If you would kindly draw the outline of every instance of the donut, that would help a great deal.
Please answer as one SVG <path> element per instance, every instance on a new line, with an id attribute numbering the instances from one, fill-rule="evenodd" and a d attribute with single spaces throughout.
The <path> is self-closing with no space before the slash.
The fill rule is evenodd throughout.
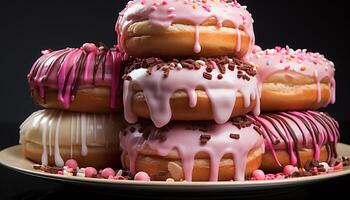
<path id="1" fill-rule="evenodd" d="M 330 162 L 332 159 L 337 158 L 336 146 L 339 140 L 339 126 L 336 120 L 331 117 L 327 114 L 322 112 L 308 111 L 299 112 L 295 111 L 289 112 L 269 113 L 258 116 L 250 116 L 251 120 L 256 120 L 260 127 L 261 133 L 264 137 L 266 150 L 262 157 L 262 163 L 261 168 L 265 171 L 281 171 L 285 165 L 294 165 L 301 168 L 305 166 L 306 162 L 310 160 L 316 160 L 322 162 Z"/>
<path id="2" fill-rule="evenodd" d="M 218 124 L 222 124 L 228 121 L 231 117 L 243 115 L 253 110 L 256 115 L 260 113 L 259 102 L 259 96 L 256 77 L 256 72 L 253 66 L 245 63 L 235 58 L 230 58 L 226 56 L 218 58 L 180 59 L 163 59 L 155 57 L 147 58 L 139 58 L 129 59 L 123 78 L 124 79 L 123 90 L 124 114 L 127 122 L 132 124 L 137 122 L 138 117 L 151 119 L 158 128 L 164 126 L 172 120 L 184 120 L 188 121 L 209 120 L 215 120 Z"/>
<path id="3" fill-rule="evenodd" d="M 174 122 L 160 129 L 155 127 L 152 122 L 146 121 L 126 127 L 120 134 L 120 144 L 123 152 L 121 157 L 124 168 L 129 169 L 132 174 L 142 171 L 148 173 L 152 180 L 161 181 L 171 178 L 177 181 L 185 180 L 190 181 L 226 181 L 231 180 L 242 181 L 254 171 L 259 168 L 261 161 L 261 157 L 264 151 L 264 139 L 255 129 L 257 128 L 253 120 L 246 117 L 238 117 L 222 125 L 219 125 L 211 121 L 191 122 Z"/>
<path id="4" fill-rule="evenodd" d="M 120 163 L 119 159 L 120 155 L 118 134 L 123 127 L 122 118 L 119 114 L 87 114 L 47 109 L 35 112 L 23 122 L 20 128 L 20 141 L 23 151 L 25 157 L 33 162 L 47 166 L 63 166 L 65 162 L 70 159 L 76 159 L 80 167 L 92 167 L 101 168 L 115 166 Z"/>
<path id="5" fill-rule="evenodd" d="M 98 49 L 95 44 L 87 43 L 80 48 L 68 48 L 56 51 L 48 50 L 42 51 L 43 55 L 35 62 L 28 76 L 28 80 L 31 90 L 32 97 L 36 103 L 45 108 L 56 109 L 61 109 L 70 111 L 95 113 L 100 112 L 116 112 L 122 110 L 121 95 L 121 75 L 123 71 L 122 67 L 122 63 L 124 59 L 124 55 L 116 48 L 109 49 L 103 43 Z"/>
<path id="6" fill-rule="evenodd" d="M 249 57 L 250 62 L 255 64 L 257 68 L 257 75 L 259 83 L 259 89 L 261 93 L 261 111 L 277 111 L 314 110 L 325 107 L 331 103 L 335 103 L 336 97 L 336 84 L 334 76 L 335 72 L 334 64 L 319 53 L 312 53 L 305 50 L 294 50 L 288 47 L 284 48 L 277 47 L 273 49 L 264 50 L 256 49 Z"/>
<path id="7" fill-rule="evenodd" d="M 255 41 L 253 26 L 253 20 L 251 14 L 246 10 L 246 6 L 241 6 L 237 1 L 227 0 L 200 0 L 196 1 L 184 0 L 172 1 L 174 0 L 133 0 L 128 3 L 126 7 L 119 15 L 116 25 L 116 31 L 118 35 L 118 44 L 120 44 L 122 51 L 133 57 L 152 57 L 156 56 L 165 57 L 186 57 L 194 55 L 206 57 L 233 56 L 240 58 L 244 57 L 250 53 L 254 45 Z"/>

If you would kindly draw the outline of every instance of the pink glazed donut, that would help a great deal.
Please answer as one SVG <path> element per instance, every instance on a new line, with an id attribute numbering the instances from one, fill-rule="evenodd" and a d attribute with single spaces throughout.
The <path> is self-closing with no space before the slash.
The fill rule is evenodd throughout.
<path id="1" fill-rule="evenodd" d="M 164 126 L 172 120 L 187 121 L 213 120 L 219 124 L 224 124 L 232 117 L 241 116 L 252 111 L 257 115 L 260 113 L 259 101 L 260 101 L 256 76 L 256 71 L 254 67 L 235 58 L 224 57 L 215 58 L 181 59 L 163 59 L 155 57 L 144 59 L 138 58 L 129 60 L 124 77 L 123 93 L 124 113 L 126 121 L 130 123 L 136 123 L 139 117 L 151 119 L 158 128 Z"/>
<path id="2" fill-rule="evenodd" d="M 166 180 L 169 178 L 179 181 L 183 180 L 190 181 L 226 181 L 233 180 L 242 181 L 260 167 L 261 161 L 261 157 L 264 152 L 264 140 L 257 130 L 256 122 L 246 117 L 237 117 L 224 124 L 219 125 L 212 121 L 190 122 L 174 122 L 160 129 L 156 128 L 151 121 L 143 121 L 138 124 L 128 126 L 120 133 L 120 142 L 122 150 L 122 164 L 133 174 L 140 172 L 145 172 L 150 175 L 152 180 Z"/>
<path id="3" fill-rule="evenodd" d="M 252 64 L 256 65 L 257 69 L 257 76 L 259 83 L 259 89 L 261 93 L 261 111 L 283 111 L 306 110 L 315 110 L 322 107 L 325 107 L 331 103 L 335 103 L 336 97 L 336 82 L 334 77 L 335 73 L 334 64 L 319 53 L 312 53 L 305 50 L 294 50 L 288 47 L 284 48 L 277 47 L 274 49 L 262 50 L 258 48 L 254 50 L 249 59 Z"/>
<path id="4" fill-rule="evenodd" d="M 118 35 L 118 42 L 124 52 L 133 57 L 150 57 L 154 56 L 165 57 L 179 57 L 200 56 L 207 57 L 228 56 L 241 58 L 250 53 L 255 41 L 253 26 L 253 20 L 251 14 L 246 10 L 246 6 L 242 6 L 236 1 L 226 0 L 134 0 L 129 2 L 124 10 L 120 13 L 116 26 L 116 31 Z"/>
<path id="5" fill-rule="evenodd" d="M 43 55 L 35 62 L 28 76 L 28 80 L 34 101 L 45 108 L 58 109 L 81 112 L 98 113 L 122 111 L 121 90 L 121 75 L 123 71 L 122 67 L 122 63 L 124 59 L 124 55 L 116 48 L 109 48 L 102 44 L 97 48 L 95 44 L 87 43 L 80 48 L 68 48 L 56 51 L 48 50 L 42 51 Z"/>

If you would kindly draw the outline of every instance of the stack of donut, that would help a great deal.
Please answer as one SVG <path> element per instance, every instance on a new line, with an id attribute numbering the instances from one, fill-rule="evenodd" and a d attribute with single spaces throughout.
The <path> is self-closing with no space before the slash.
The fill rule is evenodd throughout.
<path id="1" fill-rule="evenodd" d="M 120 135 L 120 142 L 122 150 L 122 165 L 134 174 L 140 171 L 147 172 L 153 180 L 165 180 L 169 178 L 190 181 L 212 181 L 243 180 L 255 170 L 260 168 L 265 171 L 277 171 L 288 165 L 294 165 L 302 168 L 308 160 L 330 161 L 336 157 L 336 145 L 339 138 L 338 123 L 327 114 L 313 111 L 335 101 L 334 65 L 320 54 L 310 53 L 304 50 L 293 50 L 289 48 L 263 51 L 255 45 L 253 26 L 253 20 L 250 13 L 236 1 L 205 0 L 135 0 L 129 2 L 118 18 L 116 29 L 121 50 L 130 56 L 125 68 L 123 91 L 124 113 L 126 121 L 131 124 L 124 129 Z"/>
<path id="2" fill-rule="evenodd" d="M 80 166 L 93 166 L 99 168 L 116 165 L 121 160 L 121 166 L 133 175 L 145 172 L 155 181 L 162 181 L 170 178 L 176 181 L 242 181 L 260 169 L 271 172 L 279 171 L 289 164 L 302 168 L 310 160 L 330 162 L 337 157 L 336 146 L 339 140 L 338 123 L 330 115 L 315 110 L 335 102 L 334 64 L 318 53 L 311 53 L 304 50 L 293 50 L 288 47 L 263 50 L 255 44 L 252 16 L 245 7 L 232 0 L 131 0 L 120 14 L 115 27 L 118 37 L 118 47 L 110 49 L 104 45 L 85 44 L 80 48 L 69 48 L 57 51 L 46 50 L 33 66 L 28 77 L 34 101 L 46 109 L 32 114 L 21 126 L 21 140 L 25 157 L 37 163 L 62 166 L 65 160 L 72 158 L 78 161 Z M 124 117 L 120 116 L 119 111 L 124 111 Z"/>
<path id="3" fill-rule="evenodd" d="M 248 64 L 247 59 L 254 47 L 253 19 L 245 7 L 234 1 L 222 1 L 210 0 L 206 1 L 166 0 L 135 0 L 130 2 L 120 14 L 116 27 L 120 49 L 130 56 L 124 75 L 123 98 L 125 119 L 130 125 L 120 134 L 123 166 L 134 174 L 139 171 L 147 172 L 153 180 L 165 180 L 169 178 L 190 181 L 209 181 L 242 180 L 260 167 L 264 148 L 263 135 L 256 131 L 258 124 L 252 119 L 243 115 L 253 111 L 257 116 L 260 112 L 258 83 L 255 66 Z"/>
<path id="4" fill-rule="evenodd" d="M 121 95 L 121 78 L 123 54 L 115 48 L 110 49 L 102 44 L 97 48 L 95 44 L 87 43 L 80 48 L 68 48 L 56 51 L 48 50 L 43 51 L 41 56 L 34 64 L 28 76 L 28 80 L 34 101 L 46 109 L 35 112 L 23 122 L 20 128 L 20 139 L 25 157 L 37 163 L 54 166 L 63 166 L 67 160 L 74 159 L 83 167 L 90 166 L 100 168 L 117 165 L 120 156 L 118 133 L 122 128 L 122 117 L 118 112 L 122 110 Z"/>
<path id="5" fill-rule="evenodd" d="M 336 146 L 339 140 L 339 124 L 331 117 L 325 113 L 312 111 L 328 105 L 335 102 L 335 71 L 334 64 L 319 53 L 315 53 L 309 52 L 305 49 L 294 50 L 288 47 L 262 50 L 257 45 L 249 57 L 250 62 L 257 67 L 257 74 L 259 82 L 258 86 L 261 97 L 261 111 L 266 112 L 260 116 L 253 116 L 254 119 L 258 121 L 261 126 L 261 131 L 265 138 L 265 143 L 266 151 L 264 155 L 261 168 L 267 171 L 278 171 L 284 166 L 291 164 L 302 168 L 308 160 L 316 160 L 322 162 L 328 162 L 337 157 Z"/>

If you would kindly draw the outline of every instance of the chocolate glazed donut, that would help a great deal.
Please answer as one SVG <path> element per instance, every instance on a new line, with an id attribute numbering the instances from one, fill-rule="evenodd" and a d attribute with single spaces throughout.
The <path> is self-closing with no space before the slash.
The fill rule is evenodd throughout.
<path id="1" fill-rule="evenodd" d="M 251 118 L 256 120 L 260 125 L 260 129 L 261 133 L 265 138 L 266 153 L 264 154 L 261 169 L 268 171 L 280 171 L 284 165 L 295 165 L 302 168 L 308 160 L 317 160 L 323 162 L 330 162 L 333 158 L 337 158 L 336 146 L 339 140 L 339 126 L 337 122 L 326 113 L 311 111 L 298 112 L 294 111 L 292 112 L 286 112 L 263 114 L 259 116 L 251 116 Z"/>
<path id="2" fill-rule="evenodd" d="M 122 64 L 125 58 L 123 54 L 116 48 L 109 48 L 102 44 L 98 49 L 94 44 L 86 43 L 80 48 L 68 48 L 56 51 L 49 50 L 43 51 L 43 55 L 35 62 L 28 76 L 28 81 L 31 88 L 33 99 L 40 105 L 46 108 L 59 109 L 81 112 L 113 112 L 122 110 L 121 93 L 121 82 Z"/>

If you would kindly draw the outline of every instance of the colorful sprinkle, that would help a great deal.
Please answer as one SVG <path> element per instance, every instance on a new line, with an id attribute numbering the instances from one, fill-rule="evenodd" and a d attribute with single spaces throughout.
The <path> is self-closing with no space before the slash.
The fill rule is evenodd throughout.
<path id="1" fill-rule="evenodd" d="M 176 17 L 176 14 L 171 14 L 167 16 L 169 17 L 167 18 L 172 19 Z"/>
<path id="2" fill-rule="evenodd" d="M 137 181 L 149 181 L 151 180 L 149 175 L 145 172 L 139 172 L 135 175 L 134 180 Z"/>
<path id="3" fill-rule="evenodd" d="M 301 66 L 300 69 L 300 71 L 305 71 L 307 68 L 305 66 Z"/>
<path id="4" fill-rule="evenodd" d="M 158 8 L 154 5 L 152 6 L 151 7 L 151 11 L 156 11 L 157 9 Z"/>
<path id="5" fill-rule="evenodd" d="M 252 175 L 255 180 L 265 180 L 265 173 L 261 170 L 255 170 Z"/>
<path id="6" fill-rule="evenodd" d="M 65 166 L 67 166 L 69 168 L 73 169 L 77 169 L 78 168 L 78 164 L 76 160 L 72 159 L 66 161 Z"/>
<path id="7" fill-rule="evenodd" d="M 298 169 L 292 165 L 288 165 L 284 167 L 283 172 L 285 175 L 290 176 L 295 172 L 299 170 Z"/>
<path id="8" fill-rule="evenodd" d="M 95 168 L 91 167 L 86 167 L 85 170 L 85 177 L 89 177 L 92 178 L 97 176 L 97 170 Z"/>
<path id="9" fill-rule="evenodd" d="M 168 10 L 168 12 L 172 12 L 175 11 L 175 8 L 173 7 L 169 7 Z"/>
<path id="10" fill-rule="evenodd" d="M 107 178 L 106 179 L 110 176 L 115 176 L 115 171 L 111 168 L 105 168 L 102 172 L 101 174 L 103 178 Z"/>

